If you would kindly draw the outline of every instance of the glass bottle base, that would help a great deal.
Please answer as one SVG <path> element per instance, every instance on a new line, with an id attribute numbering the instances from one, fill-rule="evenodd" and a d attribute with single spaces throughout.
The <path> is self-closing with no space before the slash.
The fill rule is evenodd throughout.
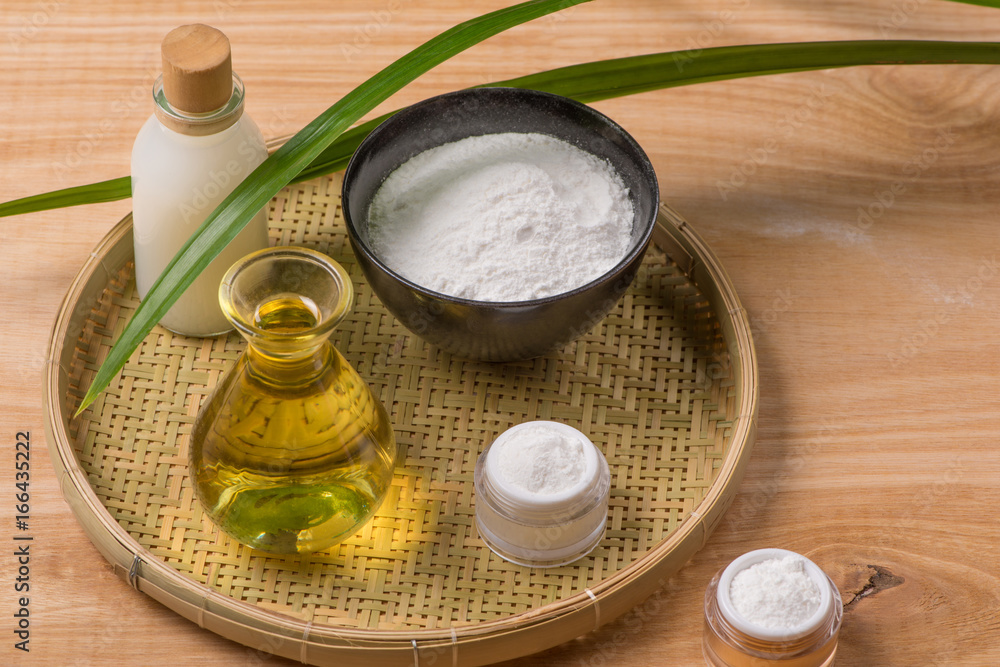
<path id="1" fill-rule="evenodd" d="M 347 480 L 284 480 L 253 480 L 244 472 L 231 471 L 219 474 L 220 480 L 200 479 L 199 484 L 223 483 L 224 489 L 214 507 L 205 507 L 209 514 L 224 531 L 236 540 L 253 548 L 279 554 L 309 553 L 325 549 L 351 536 L 377 510 L 381 500 L 375 493 Z"/>

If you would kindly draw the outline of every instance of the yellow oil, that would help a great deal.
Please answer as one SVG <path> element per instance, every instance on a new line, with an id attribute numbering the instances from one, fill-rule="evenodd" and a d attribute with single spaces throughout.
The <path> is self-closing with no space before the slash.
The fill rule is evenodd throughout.
<path id="1" fill-rule="evenodd" d="M 309 298 L 301 295 L 283 294 L 272 298 L 259 305 L 256 309 L 253 318 L 254 324 L 260 329 L 274 333 L 293 333 L 310 329 L 318 323 L 320 316 L 319 307 Z"/>
<path id="2" fill-rule="evenodd" d="M 254 548 L 277 553 L 313 552 L 324 549 L 356 533 L 378 508 L 390 485 L 397 450 L 387 413 L 362 379 L 330 344 L 325 343 L 291 367 L 251 348 L 225 377 L 199 416 L 192 433 L 191 465 L 197 494 L 214 522 L 234 538 Z M 316 324 L 319 313 L 314 303 L 297 296 L 281 296 L 259 306 L 253 323 L 266 332 L 284 334 L 308 330 Z"/>

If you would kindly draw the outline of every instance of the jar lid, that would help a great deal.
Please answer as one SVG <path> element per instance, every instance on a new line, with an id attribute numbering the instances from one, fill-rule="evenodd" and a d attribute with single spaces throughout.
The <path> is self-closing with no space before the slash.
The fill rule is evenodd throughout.
<path id="1" fill-rule="evenodd" d="M 569 425 L 557 422 L 539 420 L 518 424 L 503 432 L 489 447 L 485 463 L 485 473 L 489 478 L 497 498 L 509 505 L 512 511 L 525 513 L 526 517 L 538 511 L 546 513 L 559 512 L 571 512 L 577 506 L 588 504 L 593 500 L 592 490 L 599 481 L 599 452 L 587 436 Z M 576 483 L 551 493 L 536 493 L 508 479 L 502 472 L 501 458 L 508 443 L 532 430 L 554 432 L 566 439 L 580 443 L 583 468 Z"/>

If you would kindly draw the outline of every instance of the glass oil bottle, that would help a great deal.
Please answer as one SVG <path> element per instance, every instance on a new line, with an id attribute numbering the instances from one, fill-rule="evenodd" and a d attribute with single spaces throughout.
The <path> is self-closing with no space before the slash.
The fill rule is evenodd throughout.
<path id="1" fill-rule="evenodd" d="M 276 553 L 307 553 L 325 549 L 354 534 L 372 516 L 388 492 L 396 457 L 396 445 L 387 413 L 370 388 L 327 339 L 349 309 L 353 294 L 349 277 L 340 265 L 318 252 L 299 248 L 272 248 L 250 254 L 231 268 L 220 285 L 220 301 L 227 318 L 249 342 L 245 351 L 203 405 L 192 431 L 190 458 L 191 474 L 199 499 L 212 520 L 233 538 L 253 548 Z"/>

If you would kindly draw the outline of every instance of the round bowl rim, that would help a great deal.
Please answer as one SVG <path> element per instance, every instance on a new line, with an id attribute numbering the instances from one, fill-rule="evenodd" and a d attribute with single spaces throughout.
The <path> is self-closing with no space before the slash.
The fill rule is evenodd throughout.
<path id="1" fill-rule="evenodd" d="M 538 306 L 559 301 L 587 291 L 612 279 L 627 269 L 636 259 L 644 254 L 650 242 L 656 222 L 659 199 L 659 185 L 651 161 L 639 143 L 614 120 L 590 106 L 568 97 L 538 90 L 498 86 L 459 90 L 430 97 L 415 103 L 394 114 L 381 123 L 364 138 L 353 153 L 345 170 L 341 195 L 343 216 L 351 243 L 362 250 L 369 260 L 391 277 L 422 296 L 469 307 L 514 310 Z M 454 296 L 435 291 L 408 280 L 383 262 L 362 237 L 349 211 L 350 196 L 348 190 L 349 176 L 367 145 L 374 142 L 394 122 L 413 110 L 422 108 L 449 98 L 489 94 L 497 91 L 527 97 L 549 98 L 567 106 L 575 107 L 606 124 L 638 154 L 641 163 L 653 176 L 651 183 L 653 202 L 650 215 L 637 242 L 631 243 L 625 256 L 610 269 L 591 281 L 570 290 L 547 296 L 518 301 L 486 301 Z"/>

